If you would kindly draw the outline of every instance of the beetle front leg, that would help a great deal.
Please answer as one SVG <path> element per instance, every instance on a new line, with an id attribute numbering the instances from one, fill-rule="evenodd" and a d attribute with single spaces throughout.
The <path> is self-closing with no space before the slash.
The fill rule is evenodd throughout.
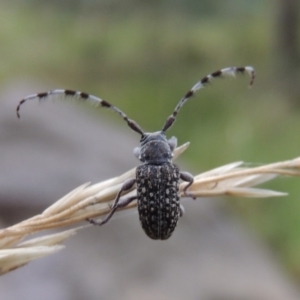
<path id="1" fill-rule="evenodd" d="M 89 222 L 94 225 L 100 226 L 108 222 L 114 214 L 115 213 L 117 209 L 127 206 L 130 203 L 138 197 L 136 196 L 133 196 L 126 198 L 119 202 L 114 206 L 112 208 L 110 212 L 106 217 L 105 219 L 99 222 L 92 219 L 85 219 Z"/>
<path id="2" fill-rule="evenodd" d="M 180 179 L 189 183 L 183 188 L 183 192 L 185 196 L 190 197 L 194 199 L 197 199 L 195 198 L 197 197 L 190 192 L 186 190 L 193 184 L 194 180 L 193 175 L 187 172 L 180 172 Z"/>
<path id="3" fill-rule="evenodd" d="M 113 209 L 118 203 L 121 196 L 122 192 L 130 190 L 136 182 L 136 179 L 135 178 L 131 178 L 126 180 L 125 181 L 122 186 L 116 197 L 112 206 Z"/>
<path id="4" fill-rule="evenodd" d="M 136 181 L 135 177 L 134 179 L 127 179 L 122 186 L 116 197 L 112 206 L 111 205 L 111 210 L 109 214 L 107 215 L 105 219 L 99 222 L 96 221 L 92 219 L 85 219 L 89 222 L 94 225 L 98 225 L 100 226 L 108 222 L 118 208 L 124 207 L 137 198 L 136 196 L 132 196 L 124 199 L 120 202 L 119 203 L 122 192 L 129 190 L 132 188 Z"/>

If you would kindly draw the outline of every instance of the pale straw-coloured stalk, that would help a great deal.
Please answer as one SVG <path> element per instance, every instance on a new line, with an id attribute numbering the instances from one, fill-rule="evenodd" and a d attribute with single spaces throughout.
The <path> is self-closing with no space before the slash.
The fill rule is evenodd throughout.
<path id="1" fill-rule="evenodd" d="M 78 187 L 54 203 L 40 214 L 7 228 L 0 230 L 0 275 L 19 267 L 33 260 L 56 252 L 64 248 L 61 244 L 64 240 L 73 235 L 80 229 L 92 226 L 90 224 L 62 231 L 55 234 L 46 234 L 41 237 L 27 240 L 26 242 L 19 242 L 23 239 L 36 232 L 48 229 L 59 228 L 76 224 L 90 218 L 94 218 L 105 216 L 110 210 L 110 206 L 123 183 L 127 179 L 135 176 L 135 168 L 119 176 L 96 184 L 91 185 L 87 183 Z M 269 164 L 251 168 L 244 166 L 243 162 L 234 162 L 200 174 L 195 176 L 193 185 L 190 187 L 190 191 L 196 196 L 198 201 L 203 197 L 208 197 L 228 195 L 242 197 L 263 198 L 267 197 L 284 196 L 288 194 L 286 193 L 252 187 L 273 179 L 279 175 L 294 176 L 300 176 L 300 157 L 292 160 Z M 189 142 L 175 149 L 174 156 L 174 160 L 189 146 Z M 136 209 L 136 201 L 121 210 L 132 209 Z M 135 187 L 125 195 L 134 195 L 136 192 Z M 180 190 L 182 195 L 183 188 L 187 183 L 184 182 L 180 184 Z"/>

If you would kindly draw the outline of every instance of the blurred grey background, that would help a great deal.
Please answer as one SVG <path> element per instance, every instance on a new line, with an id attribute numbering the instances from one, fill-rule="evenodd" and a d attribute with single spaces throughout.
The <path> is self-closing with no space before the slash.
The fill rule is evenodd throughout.
<path id="1" fill-rule="evenodd" d="M 299 121 L 299 5 L 296 1 L 175 1 L 130 1 L 123 3 L 112 1 L 1 1 L 0 6 L 0 73 L 2 77 L 0 95 L 0 221 L 3 228 L 40 212 L 63 195 L 84 182 L 95 182 L 115 176 L 138 164 L 132 153 L 140 138 L 115 114 L 72 103 L 28 103 L 22 110 L 21 121 L 17 120 L 15 110 L 18 101 L 27 95 L 56 88 L 68 88 L 82 90 L 104 98 L 121 108 L 148 131 L 159 129 L 179 100 L 195 82 L 208 73 L 232 65 L 254 65 L 258 73 L 257 80 L 252 90 L 247 89 L 248 78 L 219 81 L 202 91 L 183 108 L 170 134 L 178 137 L 180 144 L 190 140 L 191 145 L 179 162 L 181 168 L 195 174 L 237 160 L 260 163 L 290 159 L 299 155 L 298 131 Z M 264 200 L 240 199 L 213 199 L 183 200 L 186 212 L 170 240 L 159 242 L 148 239 L 140 228 L 137 214 L 125 214 L 115 218 L 105 226 L 81 231 L 66 243 L 67 249 L 57 254 L 37 261 L 0 278 L 0 299 L 32 299 L 41 296 L 45 299 L 175 299 L 234 300 L 299 299 L 300 249 L 299 180 L 281 178 L 267 187 L 290 192 L 290 197 Z"/>

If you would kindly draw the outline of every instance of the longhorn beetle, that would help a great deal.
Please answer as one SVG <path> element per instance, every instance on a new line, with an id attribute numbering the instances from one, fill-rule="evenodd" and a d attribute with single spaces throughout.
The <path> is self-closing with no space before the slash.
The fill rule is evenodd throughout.
<path id="1" fill-rule="evenodd" d="M 148 237 L 152 239 L 159 239 L 164 240 L 169 238 L 172 234 L 177 224 L 179 218 L 183 213 L 183 208 L 180 203 L 179 183 L 180 179 L 187 182 L 183 190 L 184 196 L 195 198 L 188 189 L 193 183 L 193 176 L 186 172 L 181 172 L 177 166 L 172 163 L 173 152 L 177 144 L 177 140 L 174 136 L 168 140 L 166 137 L 166 132 L 173 124 L 181 107 L 199 90 L 216 78 L 228 75 L 233 76 L 239 73 L 247 73 L 251 76 L 250 85 L 251 87 L 255 77 L 255 73 L 253 68 L 249 66 L 243 67 L 231 67 L 222 69 L 212 73 L 204 77 L 191 88 L 179 102 L 172 113 L 167 119 L 161 130 L 153 133 L 144 132 L 140 126 L 133 120 L 129 119 L 125 113 L 105 100 L 89 94 L 77 91 L 60 89 L 47 92 L 30 95 L 20 101 L 16 110 L 18 118 L 20 118 L 20 106 L 29 100 L 35 100 L 59 98 L 70 98 L 78 100 L 87 101 L 95 104 L 99 107 L 105 107 L 119 114 L 125 121 L 130 128 L 141 135 L 140 146 L 134 149 L 135 156 L 142 162 L 136 169 L 136 177 L 125 181 L 116 197 L 109 213 L 104 220 L 98 222 L 91 219 L 86 220 L 95 225 L 102 225 L 108 222 L 118 208 L 125 207 L 132 201 L 137 199 L 139 217 L 141 225 Z M 123 192 L 130 190 L 136 184 L 138 195 L 120 199 Z"/>

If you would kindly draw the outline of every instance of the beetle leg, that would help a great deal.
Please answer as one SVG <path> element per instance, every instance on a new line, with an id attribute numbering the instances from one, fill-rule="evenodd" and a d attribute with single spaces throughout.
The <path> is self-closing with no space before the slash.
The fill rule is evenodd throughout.
<path id="1" fill-rule="evenodd" d="M 180 205 L 180 217 L 182 217 L 185 211 L 184 207 L 181 203 Z"/>
<path id="2" fill-rule="evenodd" d="M 193 184 L 194 180 L 193 176 L 191 176 L 193 175 L 187 172 L 180 172 L 180 179 L 184 180 L 182 181 L 186 181 L 189 183 L 183 188 L 183 192 L 185 196 L 190 197 L 194 199 L 196 199 L 196 196 L 195 196 L 190 192 L 186 190 Z"/>
<path id="3" fill-rule="evenodd" d="M 137 196 L 134 196 L 128 197 L 124 199 L 120 202 L 120 198 L 123 191 L 125 191 L 130 190 L 133 186 L 137 180 L 134 178 L 131 179 L 127 179 L 122 186 L 116 197 L 112 206 L 111 205 L 111 210 L 104 220 L 98 222 L 90 218 L 86 219 L 89 222 L 94 225 L 102 225 L 108 222 L 118 208 L 124 207 L 137 198 Z"/>
<path id="4" fill-rule="evenodd" d="M 136 182 L 136 179 L 135 178 L 131 178 L 126 180 L 125 181 L 122 186 L 116 197 L 112 206 L 113 209 L 118 203 L 122 193 L 124 191 L 130 190 Z"/>
<path id="5" fill-rule="evenodd" d="M 93 219 L 85 219 L 89 222 L 94 225 L 96 225 L 100 226 L 108 222 L 114 214 L 118 208 L 121 208 L 126 206 L 138 197 L 136 196 L 133 196 L 123 199 L 113 207 L 112 208 L 110 212 L 106 217 L 106 218 L 99 222 Z"/>

